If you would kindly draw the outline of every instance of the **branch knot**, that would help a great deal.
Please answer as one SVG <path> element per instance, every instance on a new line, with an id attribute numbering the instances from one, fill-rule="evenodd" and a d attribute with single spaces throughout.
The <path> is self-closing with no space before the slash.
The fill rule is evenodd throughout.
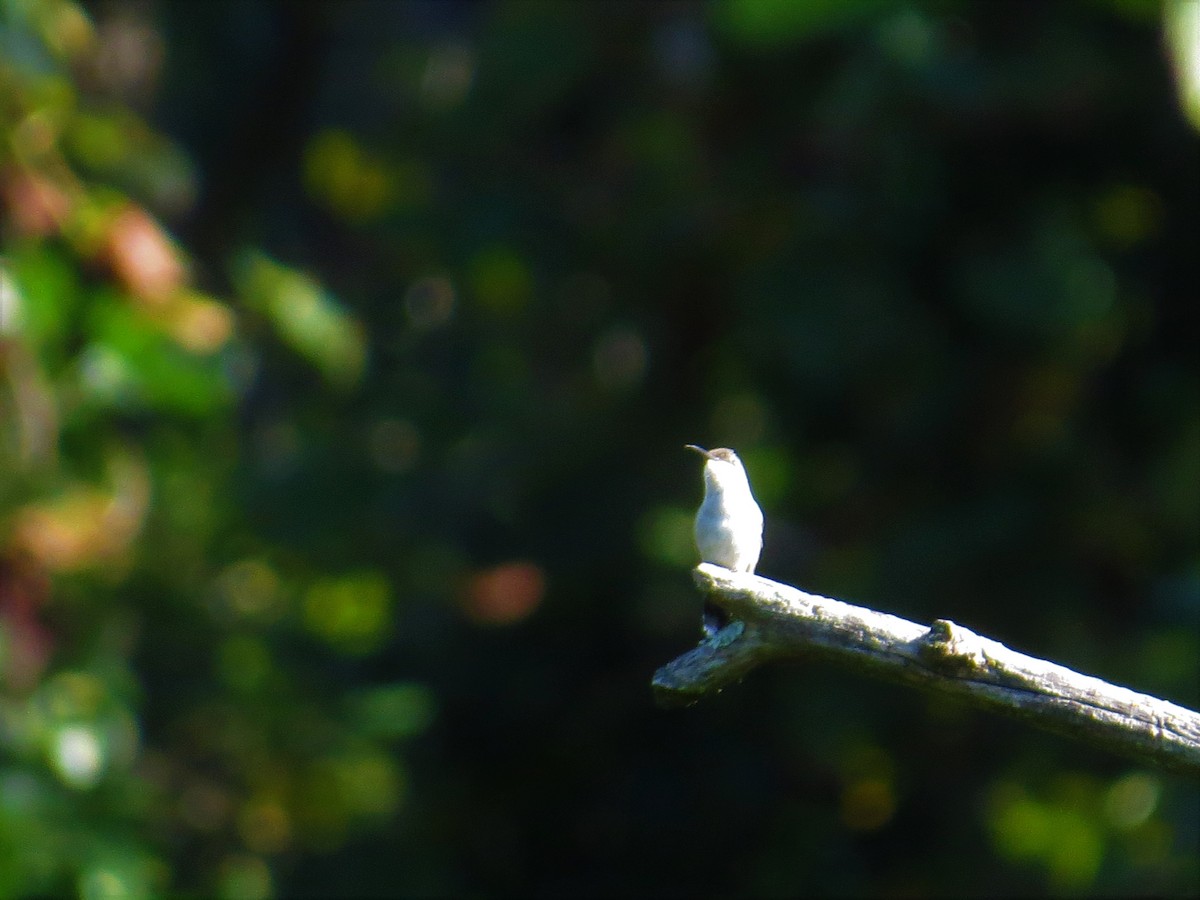
<path id="1" fill-rule="evenodd" d="M 979 636 L 966 628 L 946 619 L 936 619 L 918 642 L 918 652 L 920 657 L 930 668 L 943 674 L 962 677 L 978 673 L 987 668 L 988 661 Z"/>

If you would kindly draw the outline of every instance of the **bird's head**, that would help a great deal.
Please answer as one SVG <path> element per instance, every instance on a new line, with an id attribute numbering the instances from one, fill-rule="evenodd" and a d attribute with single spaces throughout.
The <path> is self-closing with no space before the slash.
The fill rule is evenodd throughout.
<path id="1" fill-rule="evenodd" d="M 720 490 L 732 485 L 748 486 L 747 477 L 743 464 L 735 452 L 730 448 L 705 449 L 696 445 L 685 445 L 686 449 L 692 450 L 706 458 L 704 471 L 706 483 Z"/>

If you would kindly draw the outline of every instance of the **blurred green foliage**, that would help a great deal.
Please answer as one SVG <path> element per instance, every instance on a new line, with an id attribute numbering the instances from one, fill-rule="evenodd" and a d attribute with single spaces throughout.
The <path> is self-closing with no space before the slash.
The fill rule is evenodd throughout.
<path id="1" fill-rule="evenodd" d="M 1200 702 L 1200 368 L 1194 351 L 1199 190 L 1193 4 L 1115 0 L 1054 4 L 733 0 L 721 3 L 150 3 L 1 0 L 0 56 L 0 896 L 215 896 L 991 894 L 1184 895 L 1200 893 L 1200 794 L 1194 785 L 941 701 L 805 665 L 762 672 L 705 706 L 669 715 L 650 706 L 649 675 L 699 636 L 689 524 L 701 487 L 684 442 L 737 447 L 768 515 L 763 574 L 925 621 L 945 615 L 1024 650 L 1193 707 Z"/>

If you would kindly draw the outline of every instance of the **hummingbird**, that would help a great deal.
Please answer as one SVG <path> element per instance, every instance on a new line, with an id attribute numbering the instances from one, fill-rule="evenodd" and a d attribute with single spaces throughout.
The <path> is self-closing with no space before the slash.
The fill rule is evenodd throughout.
<path id="1" fill-rule="evenodd" d="M 752 494 L 745 468 L 735 452 L 727 447 L 709 450 L 690 444 L 684 446 L 705 457 L 704 473 L 705 493 L 695 519 L 694 534 L 701 560 L 738 572 L 754 572 L 762 547 L 763 515 Z M 704 618 L 704 631 L 709 638 L 726 623 L 720 610 L 706 603 Z"/>

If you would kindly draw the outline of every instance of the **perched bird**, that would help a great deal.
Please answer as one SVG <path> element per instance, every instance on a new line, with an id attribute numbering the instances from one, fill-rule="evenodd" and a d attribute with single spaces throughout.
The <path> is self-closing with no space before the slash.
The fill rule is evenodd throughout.
<path id="1" fill-rule="evenodd" d="M 695 519 L 694 533 L 701 560 L 738 572 L 754 572 L 762 547 L 763 515 L 752 494 L 745 469 L 734 450 L 724 448 L 708 450 L 695 445 L 684 445 L 705 457 L 704 474 L 705 494 Z M 710 637 L 724 624 L 720 611 L 706 605 L 704 620 L 705 635 Z"/>

